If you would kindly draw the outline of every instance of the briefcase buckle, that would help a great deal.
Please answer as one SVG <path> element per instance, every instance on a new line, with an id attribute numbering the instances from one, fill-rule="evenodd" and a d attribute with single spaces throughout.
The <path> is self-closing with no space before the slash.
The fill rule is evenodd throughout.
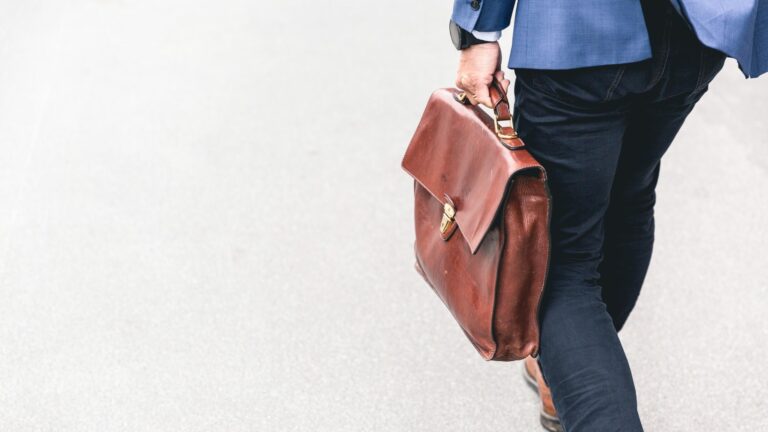
<path id="1" fill-rule="evenodd" d="M 447 233 L 449 234 L 455 223 L 455 216 L 456 212 L 454 207 L 449 203 L 445 203 L 443 207 L 443 212 L 440 227 L 440 231 L 446 241 L 447 239 Z"/>

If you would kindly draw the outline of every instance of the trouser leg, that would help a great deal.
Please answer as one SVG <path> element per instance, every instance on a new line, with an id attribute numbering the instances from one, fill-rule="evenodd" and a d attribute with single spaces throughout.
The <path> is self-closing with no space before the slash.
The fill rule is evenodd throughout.
<path id="1" fill-rule="evenodd" d="M 634 305 L 650 261 L 653 241 L 655 190 L 661 158 L 683 122 L 721 66 L 725 57 L 702 46 L 674 13 L 648 10 L 648 26 L 654 54 L 651 60 L 631 64 L 558 71 L 516 70 L 514 117 L 517 129 L 533 155 L 547 168 L 552 200 L 552 259 L 540 311 L 540 365 L 566 432 L 642 431 L 631 372 L 617 333 Z"/>
<path id="2" fill-rule="evenodd" d="M 599 268 L 603 299 L 617 331 L 623 327 L 637 300 L 650 262 L 654 238 L 654 219 L 655 189 L 658 178 L 661 158 L 692 109 L 707 89 L 708 84 L 722 67 L 724 55 L 702 45 L 685 22 L 667 1 L 642 0 L 653 53 L 653 60 L 630 65 L 625 68 L 622 85 L 626 87 L 634 100 L 627 117 L 627 129 L 623 142 L 610 202 L 605 218 L 605 235 L 604 258 Z"/>
<path id="3" fill-rule="evenodd" d="M 650 261 L 653 241 L 653 208 L 661 158 L 703 91 L 632 103 L 625 106 L 619 103 L 593 103 L 591 90 L 580 87 L 579 81 L 602 83 L 608 75 L 597 74 L 592 81 L 590 72 L 580 71 L 572 81 L 567 73 L 556 73 L 544 78 L 533 72 L 518 74 L 515 87 L 516 101 L 515 122 L 531 153 L 546 167 L 553 199 L 552 232 L 552 261 L 540 313 L 541 335 L 540 363 L 563 425 L 568 432 L 589 431 L 642 431 L 631 372 L 616 332 L 624 323 L 635 302 Z M 572 97 L 560 98 L 567 89 L 587 101 L 582 107 Z"/>
<path id="4" fill-rule="evenodd" d="M 637 413 L 635 390 L 630 369 L 610 315 L 602 298 L 598 270 L 603 250 L 603 218 L 609 205 L 612 186 L 628 121 L 627 111 L 615 103 L 601 103 L 618 75 L 619 68 L 607 67 L 575 72 L 552 72 L 540 75 L 538 71 L 518 72 L 515 84 L 515 120 L 518 131 L 531 152 L 547 169 L 552 201 L 552 254 L 549 273 L 540 311 L 540 363 L 562 423 L 567 432 L 641 431 L 642 427 Z"/>
<path id="5" fill-rule="evenodd" d="M 602 296 L 617 332 L 623 327 L 638 298 L 651 258 L 654 239 L 654 207 L 656 200 L 655 188 L 658 180 L 661 158 L 669 146 L 698 99 L 679 96 L 668 100 L 638 107 L 629 114 L 627 130 L 623 140 L 622 149 L 611 194 L 610 203 L 605 217 L 604 256 L 599 268 Z"/>

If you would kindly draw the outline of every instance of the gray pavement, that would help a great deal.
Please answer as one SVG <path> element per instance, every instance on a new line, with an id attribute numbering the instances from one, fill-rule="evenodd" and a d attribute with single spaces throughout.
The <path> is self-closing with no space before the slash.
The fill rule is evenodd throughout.
<path id="1" fill-rule="evenodd" d="M 411 183 L 398 164 L 431 89 L 451 85 L 456 61 L 446 30 L 451 2 L 437 0 L 372 2 L 147 0 L 143 1 L 7 0 L 0 2 L 0 414 L 0 431 L 538 431 L 536 399 L 520 378 L 520 364 L 482 362 L 440 302 L 412 269 Z M 648 431 L 768 431 L 767 289 L 768 79 L 745 81 L 730 60 L 686 125 L 664 161 L 657 210 L 657 244 L 651 271 L 638 305 L 621 336 L 635 375 L 641 415 Z"/>

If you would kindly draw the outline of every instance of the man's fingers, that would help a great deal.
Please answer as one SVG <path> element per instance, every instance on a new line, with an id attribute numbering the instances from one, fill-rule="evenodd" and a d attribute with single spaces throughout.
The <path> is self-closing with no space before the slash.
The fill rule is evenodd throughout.
<path id="1" fill-rule="evenodd" d="M 489 79 L 482 80 L 472 76 L 465 75 L 458 76 L 455 84 L 459 89 L 464 90 L 469 100 L 472 105 L 482 104 L 490 108 L 493 108 L 490 96 L 489 89 L 490 82 L 484 82 Z M 507 87 L 510 81 L 506 81 L 506 85 Z M 503 74 L 500 76 L 503 78 Z M 504 85 L 503 80 L 502 85 Z"/>
<path id="2" fill-rule="evenodd" d="M 455 82 L 455 86 L 461 90 L 463 90 L 467 98 L 472 105 L 476 105 L 477 103 L 473 96 L 473 92 L 467 84 L 467 77 L 463 75 L 458 75 Z"/>
<path id="3" fill-rule="evenodd" d="M 501 84 L 503 89 L 504 89 L 505 93 L 507 92 L 510 84 L 509 80 L 505 78 L 505 75 L 503 71 L 499 70 L 494 74 L 494 78 Z"/>
<path id="4" fill-rule="evenodd" d="M 481 85 L 478 85 L 478 80 L 474 77 L 470 75 L 458 75 L 456 82 L 456 87 L 457 87 L 465 92 L 469 100 L 472 105 L 478 105 L 478 95 Z"/>
<path id="5" fill-rule="evenodd" d="M 482 104 L 490 108 L 493 108 L 490 97 L 488 85 L 480 84 L 477 88 L 474 96 L 478 103 Z"/>
<path id="6" fill-rule="evenodd" d="M 497 42 L 490 43 L 475 44 L 461 51 L 457 73 L 456 86 L 465 91 L 469 97 L 469 101 L 475 104 L 479 103 L 491 107 L 491 99 L 489 95 L 489 87 L 497 72 L 500 68 L 500 60 L 501 56 L 499 46 Z"/>
<path id="7" fill-rule="evenodd" d="M 508 89 L 510 85 L 510 81 L 508 79 L 504 79 L 499 81 L 500 82 L 505 93 L 508 93 Z"/>
<path id="8" fill-rule="evenodd" d="M 475 93 L 479 85 L 479 81 L 476 77 L 472 75 L 462 74 L 457 77 L 456 84 L 457 87 L 468 92 Z"/>

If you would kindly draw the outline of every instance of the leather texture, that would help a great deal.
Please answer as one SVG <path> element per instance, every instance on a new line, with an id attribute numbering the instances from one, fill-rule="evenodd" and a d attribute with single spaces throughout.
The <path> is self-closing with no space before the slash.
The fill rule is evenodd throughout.
<path id="1" fill-rule="evenodd" d="M 500 126 L 498 135 L 495 121 L 479 107 L 464 105 L 457 89 L 440 89 L 433 93 L 402 160 L 402 168 L 414 178 L 414 207 L 416 268 L 446 305 L 478 352 L 487 360 L 519 360 L 537 353 L 539 345 L 538 309 L 545 281 L 549 258 L 550 195 L 547 186 L 545 169 L 529 154 L 511 126 Z M 497 82 L 491 92 L 497 120 L 509 120 L 509 102 Z M 454 221 L 447 236 L 440 230 L 446 202 L 455 208 Z"/>

